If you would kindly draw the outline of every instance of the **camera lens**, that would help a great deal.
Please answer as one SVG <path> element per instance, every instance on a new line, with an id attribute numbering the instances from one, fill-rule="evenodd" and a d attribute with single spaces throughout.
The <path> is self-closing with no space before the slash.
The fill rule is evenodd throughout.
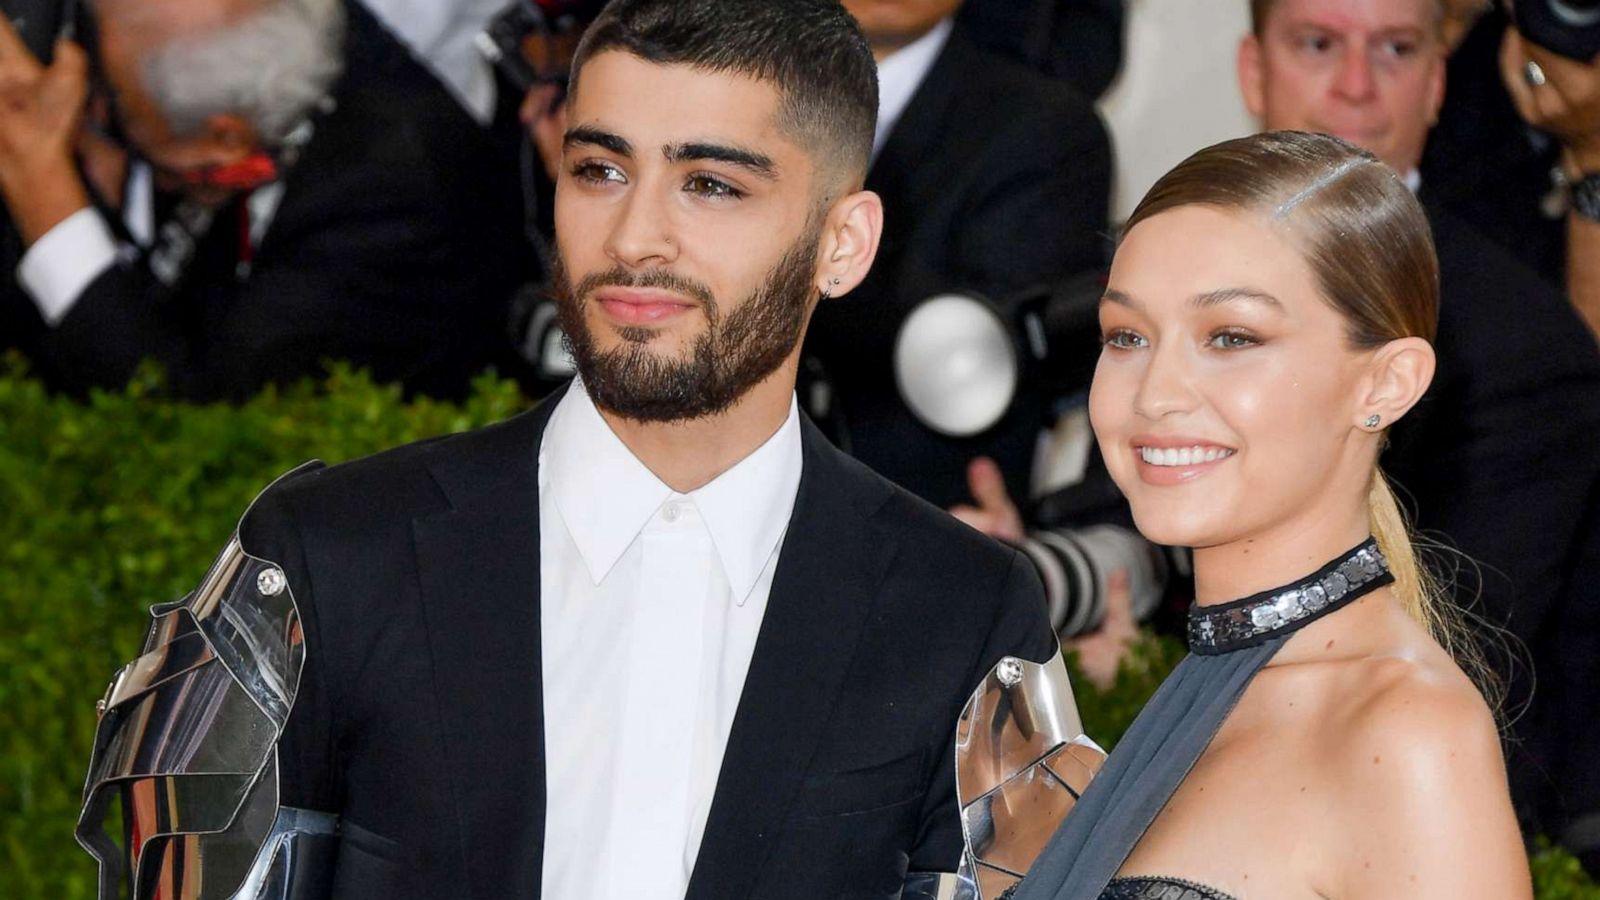
<path id="1" fill-rule="evenodd" d="M 1095 631 L 1104 623 L 1111 574 L 1119 569 L 1127 573 L 1134 620 L 1147 620 L 1158 607 L 1171 573 L 1165 552 L 1130 530 L 1112 525 L 1098 525 L 1077 529 L 1042 530 L 1030 534 L 1023 547 L 1037 567 L 1045 584 L 1052 626 L 1063 639 Z"/>

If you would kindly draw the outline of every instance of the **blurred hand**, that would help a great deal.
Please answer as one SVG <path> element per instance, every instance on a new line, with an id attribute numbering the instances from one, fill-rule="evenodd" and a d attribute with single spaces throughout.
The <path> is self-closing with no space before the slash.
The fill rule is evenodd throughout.
<path id="1" fill-rule="evenodd" d="M 1508 28 L 1501 47 L 1501 75 L 1521 117 L 1531 125 L 1556 137 L 1564 147 L 1570 172 L 1600 170 L 1600 57 L 1585 64 L 1558 55 L 1524 39 L 1515 28 Z M 1535 63 L 1543 73 L 1546 82 L 1535 87 L 1529 83 L 1526 75 L 1528 62 Z"/>
<path id="2" fill-rule="evenodd" d="M 1097 631 L 1064 641 L 1062 649 L 1076 651 L 1080 669 L 1101 691 L 1113 686 L 1120 665 L 1138 636 L 1138 628 L 1133 615 L 1130 582 L 1127 571 L 1120 568 L 1109 574 L 1105 619 Z"/>
<path id="3" fill-rule="evenodd" d="M 557 182 L 563 152 L 566 127 L 566 105 L 558 85 L 545 83 L 535 86 L 526 96 L 520 109 L 520 119 L 530 135 L 542 161 L 546 173 L 552 183 Z"/>
<path id="4" fill-rule="evenodd" d="M 1000 469 L 994 461 L 986 457 L 978 457 L 969 464 L 968 473 L 969 489 L 976 505 L 959 505 L 950 510 L 952 515 L 974 528 L 994 538 L 1011 543 L 1020 543 L 1024 536 L 1024 528 L 1020 513 L 1008 494 Z"/>
<path id="5" fill-rule="evenodd" d="M 25 241 L 31 243 L 62 219 L 87 205 L 87 197 L 74 167 L 73 150 L 87 94 L 87 59 L 81 48 L 65 40 L 57 43 L 52 64 L 48 68 L 39 63 L 4 16 L 0 16 L 0 186 Z"/>

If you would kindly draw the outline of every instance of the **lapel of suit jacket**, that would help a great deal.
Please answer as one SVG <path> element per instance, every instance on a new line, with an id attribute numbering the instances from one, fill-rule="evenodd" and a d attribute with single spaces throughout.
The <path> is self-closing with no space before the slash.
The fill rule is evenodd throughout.
<path id="1" fill-rule="evenodd" d="M 753 889 L 764 861 L 776 843 L 843 682 L 879 584 L 895 551 L 895 536 L 873 525 L 869 516 L 891 496 L 887 484 L 867 476 L 831 445 L 808 419 L 803 419 L 803 471 L 795 506 L 783 544 L 766 609 L 725 752 L 714 797 L 687 894 L 688 900 L 743 898 Z"/>
<path id="2" fill-rule="evenodd" d="M 556 393 L 534 410 L 462 440 L 443 443 L 427 464 L 451 508 L 413 521 L 418 573 L 438 695 L 445 768 L 454 791 L 467 878 L 462 892 L 480 900 L 540 896 L 546 801 L 539 600 L 540 583 L 537 454 L 544 429 L 561 393 Z"/>

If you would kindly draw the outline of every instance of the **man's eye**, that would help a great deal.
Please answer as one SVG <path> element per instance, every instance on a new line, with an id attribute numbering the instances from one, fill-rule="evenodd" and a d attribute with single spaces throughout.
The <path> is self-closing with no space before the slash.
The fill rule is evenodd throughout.
<path id="1" fill-rule="evenodd" d="M 689 177 L 685 185 L 684 190 L 690 193 L 713 199 L 738 199 L 744 197 L 744 193 L 721 179 L 707 175 L 697 175 Z"/>
<path id="2" fill-rule="evenodd" d="M 612 183 L 624 183 L 626 179 L 622 172 L 614 166 L 594 161 L 579 162 L 571 168 L 573 176 L 581 181 L 593 184 Z"/>
<path id="3" fill-rule="evenodd" d="M 1330 36 L 1322 34 L 1309 34 L 1300 38 L 1299 44 L 1302 49 L 1317 54 L 1323 54 L 1333 49 L 1334 41 Z"/>
<path id="4" fill-rule="evenodd" d="M 1137 349 L 1146 345 L 1145 339 L 1136 333 L 1121 329 L 1110 332 L 1102 336 L 1102 342 L 1105 347 L 1121 350 Z"/>
<path id="5" fill-rule="evenodd" d="M 1253 335 L 1248 332 L 1233 330 L 1215 332 L 1208 340 L 1208 345 L 1215 349 L 1226 350 L 1237 350 L 1259 345 L 1261 341 Z"/>
<path id="6" fill-rule="evenodd" d="M 1417 43 L 1407 40 L 1389 40 L 1381 43 L 1381 50 L 1385 55 L 1396 58 L 1407 58 L 1415 55 L 1418 49 Z"/>

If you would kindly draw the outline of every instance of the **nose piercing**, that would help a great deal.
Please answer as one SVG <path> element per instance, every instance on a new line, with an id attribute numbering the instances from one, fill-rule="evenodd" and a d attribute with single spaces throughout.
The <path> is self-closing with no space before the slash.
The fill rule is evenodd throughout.
<path id="1" fill-rule="evenodd" d="M 1523 74 L 1525 82 L 1530 87 L 1536 88 L 1544 85 L 1548 82 L 1546 76 L 1541 66 L 1536 62 L 1530 60 L 1525 63 Z"/>
<path id="2" fill-rule="evenodd" d="M 1364 422 L 1365 427 L 1370 428 L 1377 428 L 1381 421 L 1381 417 L 1375 414 L 1368 417 Z"/>

